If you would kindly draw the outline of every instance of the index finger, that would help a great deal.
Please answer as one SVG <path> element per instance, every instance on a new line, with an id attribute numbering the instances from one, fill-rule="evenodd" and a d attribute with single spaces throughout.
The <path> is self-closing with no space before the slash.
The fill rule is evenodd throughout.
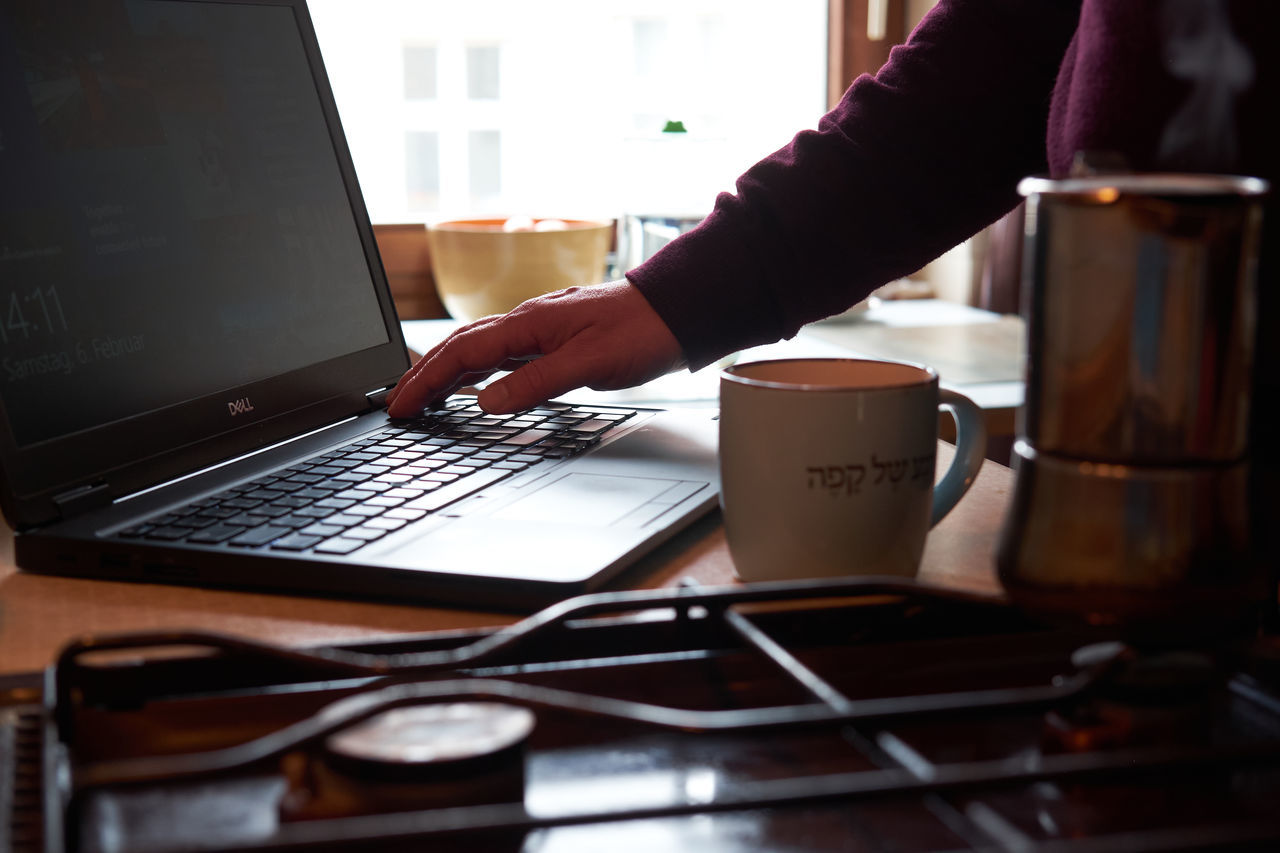
<path id="1" fill-rule="evenodd" d="M 441 398 L 462 385 L 461 380 L 476 381 L 498 370 L 511 369 L 532 358 L 542 354 L 541 345 L 537 337 L 521 329 L 526 325 L 510 315 L 504 315 L 487 322 L 474 324 L 455 332 L 427 353 L 400 381 L 388 396 L 388 412 L 394 417 L 407 417 L 418 413 L 424 406 Z"/>
<path id="2" fill-rule="evenodd" d="M 498 318 L 494 317 L 486 317 L 452 331 L 443 339 L 437 342 L 423 353 L 400 378 L 396 384 L 388 393 L 386 400 L 389 405 L 400 395 L 406 385 L 414 382 L 417 376 L 427 365 L 434 356 L 459 334 L 464 331 L 487 324 Z"/>

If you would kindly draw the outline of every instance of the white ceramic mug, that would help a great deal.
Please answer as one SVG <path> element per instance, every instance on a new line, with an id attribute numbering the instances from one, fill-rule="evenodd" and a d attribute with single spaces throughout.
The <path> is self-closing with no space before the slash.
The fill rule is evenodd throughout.
<path id="1" fill-rule="evenodd" d="M 986 439 L 981 410 L 967 397 L 939 387 L 937 373 L 928 368 L 893 362 L 852 359 L 805 358 L 743 363 L 723 370 L 720 383 L 720 435 L 721 501 L 727 538 L 738 576 L 745 581 L 822 577 L 859 574 L 915 576 L 929 529 L 949 512 L 971 485 L 983 461 Z M 957 423 L 957 450 L 951 466 L 935 487 L 938 409 L 947 409 Z"/>

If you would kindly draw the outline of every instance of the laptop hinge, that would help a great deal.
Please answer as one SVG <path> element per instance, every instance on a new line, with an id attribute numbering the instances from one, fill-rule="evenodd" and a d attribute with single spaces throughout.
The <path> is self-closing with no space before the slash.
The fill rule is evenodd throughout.
<path id="1" fill-rule="evenodd" d="M 366 398 L 372 409 L 378 409 L 386 407 L 386 399 L 390 391 L 390 387 L 385 387 L 366 393 Z"/>
<path id="2" fill-rule="evenodd" d="M 96 508 L 109 505 L 112 501 L 107 483 L 98 483 L 78 487 L 54 496 L 52 499 L 63 518 L 70 518 Z"/>

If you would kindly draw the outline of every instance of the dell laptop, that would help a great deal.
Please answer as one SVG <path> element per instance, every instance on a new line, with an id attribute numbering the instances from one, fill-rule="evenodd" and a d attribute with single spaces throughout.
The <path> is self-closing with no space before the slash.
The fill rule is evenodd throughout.
<path id="1" fill-rule="evenodd" d="M 110 0 L 64 5 L 0 0 L 0 495 L 21 569 L 64 575 L 356 596 L 522 610 L 593 589 L 717 503 L 715 424 L 711 413 L 550 404 L 515 416 L 489 417 L 462 396 L 411 421 L 389 420 L 382 401 L 409 361 L 304 0 Z"/>

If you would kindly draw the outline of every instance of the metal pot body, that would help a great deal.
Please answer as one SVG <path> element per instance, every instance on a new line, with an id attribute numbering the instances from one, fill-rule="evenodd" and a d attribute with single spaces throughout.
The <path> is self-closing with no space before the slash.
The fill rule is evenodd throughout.
<path id="1" fill-rule="evenodd" d="M 1038 451 L 1089 460 L 1161 465 L 1236 461 L 1246 456 L 1256 297 L 1254 293 L 1263 183 L 1254 179 L 1207 176 L 1151 175 L 1057 181 L 1027 180 L 1021 188 L 1028 195 L 1026 291 L 1031 304 L 1024 307 L 1029 323 L 1028 382 L 1022 434 Z"/>
<path id="2" fill-rule="evenodd" d="M 1027 389 L 1014 463 L 1017 473 L 1013 506 L 997 553 L 1000 578 L 1011 597 L 1040 614 L 1129 627 L 1142 634 L 1221 632 L 1248 623 L 1248 614 L 1265 593 L 1265 574 L 1250 558 L 1247 502 L 1249 418 L 1256 302 L 1256 267 L 1265 181 L 1249 178 L 1191 175 L 1124 175 L 1056 181 L 1028 178 L 1020 188 L 1028 200 L 1024 281 L 1028 335 Z"/>

